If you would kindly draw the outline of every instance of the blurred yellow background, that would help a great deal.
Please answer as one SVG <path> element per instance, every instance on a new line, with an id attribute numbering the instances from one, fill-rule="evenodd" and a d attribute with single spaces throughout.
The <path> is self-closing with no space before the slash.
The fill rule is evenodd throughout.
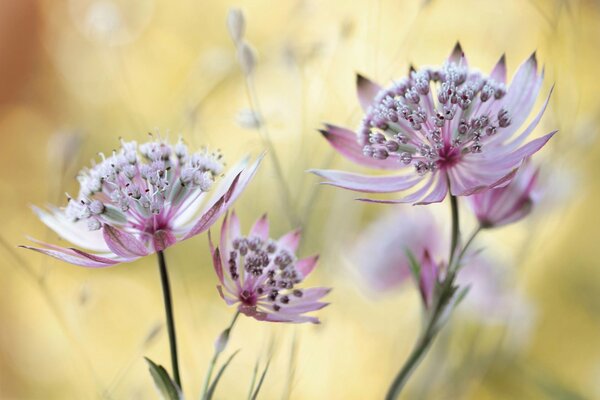
<path id="1" fill-rule="evenodd" d="M 556 82 L 556 90 L 536 136 L 557 128 L 561 132 L 535 158 L 543 164 L 545 200 L 526 222 L 484 234 L 479 244 L 491 247 L 507 273 L 510 289 L 523 298 L 505 318 L 491 322 L 474 318 L 466 309 L 458 311 L 408 386 L 405 398 L 442 399 L 600 399 L 600 267 L 597 257 L 600 222 L 597 201 L 600 195 L 598 127 L 599 95 L 600 2 L 557 0 L 444 0 L 306 1 L 4 0 L 0 5 L 0 185 L 2 191 L 0 267 L 0 399 L 158 399 L 142 355 L 169 366 L 169 357 L 157 268 L 153 257 L 103 270 L 86 270 L 16 248 L 31 236 L 60 244 L 60 239 L 37 220 L 29 205 L 65 204 L 64 192 L 77 192 L 76 173 L 100 152 L 111 152 L 121 137 L 143 141 L 149 131 L 157 130 L 173 139 L 181 134 L 193 148 L 205 144 L 222 150 L 229 165 L 248 152 L 257 155 L 265 149 L 257 131 L 248 126 L 245 84 L 225 22 L 230 7 L 240 7 L 247 17 L 246 37 L 258 54 L 255 84 L 263 114 L 292 195 L 292 205 L 282 207 L 281 190 L 269 157 L 235 207 L 246 227 L 267 210 L 276 236 L 288 231 L 292 219 L 303 225 L 305 238 L 299 255 L 322 254 L 318 269 L 306 285 L 333 286 L 319 326 L 266 324 L 242 317 L 233 333 L 229 350 L 243 349 L 225 374 L 216 399 L 238 399 L 246 396 L 255 362 L 273 358 L 261 399 L 380 399 L 412 346 L 420 324 L 417 292 L 409 285 L 396 293 L 376 297 L 362 281 L 348 253 L 360 232 L 388 208 L 355 202 L 353 193 L 317 186 L 318 179 L 304 172 L 310 168 L 334 167 L 359 170 L 334 153 L 316 131 L 324 121 L 355 127 L 361 117 L 353 86 L 356 71 L 386 83 L 405 74 L 409 64 L 440 64 L 459 39 L 471 65 L 488 72 L 503 52 L 507 54 L 509 76 L 534 49 L 546 70 L 543 94 Z M 197 398 L 213 349 L 213 341 L 234 314 L 219 298 L 205 234 L 166 251 L 173 287 L 184 388 L 188 398 Z M 447 204 L 431 207 L 445 216 Z"/>

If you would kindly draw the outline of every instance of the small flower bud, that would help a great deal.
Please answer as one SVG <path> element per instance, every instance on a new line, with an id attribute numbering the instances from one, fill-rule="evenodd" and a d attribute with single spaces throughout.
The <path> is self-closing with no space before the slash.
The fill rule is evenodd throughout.
<path id="1" fill-rule="evenodd" d="M 228 11 L 227 20 L 227 26 L 230 34 L 234 42 L 239 43 L 243 38 L 245 30 L 245 19 L 243 14 L 240 9 L 232 9 Z"/>
<path id="2" fill-rule="evenodd" d="M 256 63 L 256 57 L 255 52 L 250 45 L 246 42 L 242 42 L 238 49 L 238 58 L 241 66 L 243 70 L 246 75 L 250 75 L 254 70 Z"/>

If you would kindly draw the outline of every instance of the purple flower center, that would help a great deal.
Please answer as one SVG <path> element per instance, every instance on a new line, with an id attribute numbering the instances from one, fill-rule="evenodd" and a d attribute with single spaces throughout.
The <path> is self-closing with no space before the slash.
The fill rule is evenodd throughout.
<path id="1" fill-rule="evenodd" d="M 484 142 L 511 123 L 510 113 L 502 107 L 506 89 L 504 85 L 467 68 L 460 63 L 448 62 L 440 68 L 426 68 L 411 71 L 409 76 L 380 91 L 376 96 L 361 124 L 358 138 L 365 156 L 380 159 L 394 158 L 406 165 L 412 164 L 420 175 L 443 168 L 449 168 L 459 162 L 463 154 L 482 152 Z"/>

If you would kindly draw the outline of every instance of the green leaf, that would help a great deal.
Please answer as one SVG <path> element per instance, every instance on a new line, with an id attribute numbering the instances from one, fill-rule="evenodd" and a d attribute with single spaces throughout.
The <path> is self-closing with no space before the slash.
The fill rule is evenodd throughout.
<path id="1" fill-rule="evenodd" d="M 261 377 L 255 390 L 251 398 L 251 400 L 256 400 L 257 398 L 265 378 L 270 365 L 270 359 L 269 359 L 261 375 Z"/>
<path id="2" fill-rule="evenodd" d="M 210 387 L 206 396 L 206 400 L 211 400 L 214 393 L 216 389 L 217 385 L 225 370 L 228 366 L 232 360 L 238 353 L 241 350 L 236 350 L 227 360 L 222 366 L 217 374 Z"/>
<path id="3" fill-rule="evenodd" d="M 407 248 L 405 251 L 406 255 L 407 256 L 409 261 L 409 265 L 412 275 L 415 280 L 415 281 L 418 285 L 420 282 L 421 267 L 420 267 L 419 263 L 410 249 Z"/>
<path id="4" fill-rule="evenodd" d="M 156 364 L 148 358 L 144 357 L 148 364 L 150 372 L 154 381 L 156 387 L 163 400 L 183 400 L 183 395 L 180 388 L 177 385 L 170 377 L 165 368 L 161 366 Z"/>

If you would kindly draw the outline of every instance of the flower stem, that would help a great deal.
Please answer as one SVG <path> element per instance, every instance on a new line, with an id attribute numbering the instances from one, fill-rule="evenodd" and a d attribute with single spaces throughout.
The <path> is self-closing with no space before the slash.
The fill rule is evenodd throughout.
<path id="1" fill-rule="evenodd" d="M 172 366 L 172 371 L 175 382 L 181 390 L 181 382 L 179 370 L 176 338 L 175 325 L 173 314 L 172 298 L 171 293 L 165 258 L 163 251 L 158 251 L 157 253 L 162 287 L 168 333 Z"/>
<path id="2" fill-rule="evenodd" d="M 229 337 L 231 332 L 240 313 L 237 310 L 230 324 L 219 336 L 215 347 L 215 351 L 211 360 L 207 373 L 204 384 L 202 398 L 203 400 L 207 399 L 208 391 L 213 372 L 219 357 L 219 356 L 223 351 L 228 342 Z M 218 343 L 223 339 L 223 335 L 227 335 L 221 348 L 220 344 Z"/>
<path id="3" fill-rule="evenodd" d="M 386 400 L 393 400 L 397 399 L 404 386 L 416 368 L 422 360 L 425 354 L 430 347 L 439 331 L 440 326 L 439 322 L 454 293 L 454 281 L 456 274 L 456 270 L 453 266 L 460 233 L 459 224 L 459 215 L 457 197 L 450 195 L 450 201 L 452 222 L 450 255 L 449 259 L 447 275 L 441 285 L 435 301 L 428 321 L 414 347 L 410 355 L 396 376 L 390 387 L 386 396 Z M 463 255 L 466 249 L 466 245 L 461 252 L 459 258 Z M 467 245 L 471 243 L 477 231 L 469 240 Z"/>

